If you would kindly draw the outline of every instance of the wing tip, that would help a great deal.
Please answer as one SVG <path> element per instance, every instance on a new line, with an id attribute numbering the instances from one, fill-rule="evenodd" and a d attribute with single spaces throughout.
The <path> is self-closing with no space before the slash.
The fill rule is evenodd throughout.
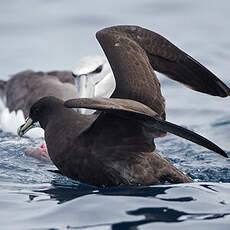
<path id="1" fill-rule="evenodd" d="M 222 97 L 226 97 L 230 96 L 230 88 L 220 80 L 219 80 L 217 81 L 216 82 L 219 87 L 220 87 L 220 91 L 218 96 Z"/>
<path id="2" fill-rule="evenodd" d="M 208 81 L 208 84 L 206 84 L 206 87 L 203 87 L 198 89 L 195 87 L 190 87 L 194 90 L 214 96 L 225 97 L 226 97 L 230 96 L 230 88 L 220 79 L 212 72 L 199 62 L 192 57 L 190 55 L 186 54 L 186 61 L 188 61 L 189 65 L 193 66 L 196 70 L 200 72 L 200 78 L 202 75 L 206 76 L 206 81 Z"/>
<path id="3" fill-rule="evenodd" d="M 213 152 L 214 151 L 222 156 L 226 158 L 229 158 L 228 154 L 223 150 L 217 146 L 218 148 L 214 150 L 213 148 Z"/>

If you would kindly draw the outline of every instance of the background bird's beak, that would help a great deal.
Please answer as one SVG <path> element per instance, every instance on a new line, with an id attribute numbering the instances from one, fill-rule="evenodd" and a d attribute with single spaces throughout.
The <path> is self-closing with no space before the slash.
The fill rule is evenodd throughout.
<path id="1" fill-rule="evenodd" d="M 92 79 L 92 78 L 87 75 L 83 74 L 84 75 L 75 75 L 75 84 L 77 88 L 77 93 L 76 97 L 79 98 L 94 98 L 95 96 L 95 85 Z M 82 108 L 77 108 L 76 111 L 82 114 L 91 114 L 95 112 L 95 110 L 91 110 Z"/>
<path id="2" fill-rule="evenodd" d="M 95 96 L 95 86 L 92 80 L 89 76 L 85 75 L 79 75 L 75 77 L 75 82 L 77 89 L 77 97 L 80 98 L 91 98 Z"/>
<path id="3" fill-rule="evenodd" d="M 34 125 L 34 123 L 32 119 L 28 117 L 25 121 L 25 123 L 18 128 L 17 133 L 19 137 L 21 137 L 32 128 L 36 127 Z"/>

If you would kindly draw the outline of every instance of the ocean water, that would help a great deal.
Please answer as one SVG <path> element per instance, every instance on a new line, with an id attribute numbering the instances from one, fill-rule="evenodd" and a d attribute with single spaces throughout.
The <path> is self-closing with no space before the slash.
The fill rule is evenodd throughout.
<path id="1" fill-rule="evenodd" d="M 20 140 L 14 135 L 10 133 L 0 132 L 0 228 L 5 230 L 12 229 L 26 230 L 97 229 L 192 229 L 229 229 L 230 223 L 230 160 L 222 157 L 201 147 L 171 135 L 156 141 L 157 151 L 171 160 L 173 164 L 193 178 L 196 182 L 192 184 L 164 185 L 154 186 L 124 186 L 100 189 L 71 180 L 63 176 L 50 172 L 56 168 L 51 164 L 25 156 L 24 151 L 25 147 L 41 144 L 44 140 L 27 137 Z M 198 1 L 194 0 L 139 0 L 115 1 L 98 0 L 92 1 L 30 0 L 9 0 L 1 1 L 0 10 L 1 19 L 0 24 L 0 78 L 6 80 L 11 75 L 24 69 L 43 70 L 70 70 L 78 59 L 86 55 L 103 54 L 101 49 L 95 38 L 95 32 L 103 27 L 120 24 L 134 24 L 142 26 L 160 33 L 199 61 L 211 70 L 230 87 L 230 13 L 230 2 L 226 0 L 219 1 L 211 0 Z M 162 92 L 166 99 L 168 120 L 193 130 L 205 136 L 223 148 L 230 155 L 230 98 L 218 98 L 194 92 L 160 75 Z"/>

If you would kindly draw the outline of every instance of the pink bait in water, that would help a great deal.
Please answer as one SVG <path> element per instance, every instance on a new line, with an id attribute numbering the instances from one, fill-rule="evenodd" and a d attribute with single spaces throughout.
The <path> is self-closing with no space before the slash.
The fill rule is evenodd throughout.
<path id="1" fill-rule="evenodd" d="M 25 150 L 25 155 L 28 156 L 33 157 L 37 159 L 46 161 L 51 162 L 51 159 L 50 159 L 46 145 L 47 144 L 42 144 L 36 147 L 27 147 Z"/>

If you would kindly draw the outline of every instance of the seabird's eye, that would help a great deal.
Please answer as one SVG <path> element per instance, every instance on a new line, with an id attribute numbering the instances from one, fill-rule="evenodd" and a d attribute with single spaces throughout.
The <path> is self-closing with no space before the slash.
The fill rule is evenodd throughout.
<path id="1" fill-rule="evenodd" d="M 38 115 L 40 111 L 39 108 L 34 108 L 33 110 L 32 108 L 31 115 L 34 116 Z"/>
<path id="2" fill-rule="evenodd" d="M 72 72 L 72 76 L 75 78 L 78 76 Z"/>
<path id="3" fill-rule="evenodd" d="M 102 70 L 103 66 L 101 64 L 99 67 L 95 69 L 92 73 L 100 73 Z"/>

